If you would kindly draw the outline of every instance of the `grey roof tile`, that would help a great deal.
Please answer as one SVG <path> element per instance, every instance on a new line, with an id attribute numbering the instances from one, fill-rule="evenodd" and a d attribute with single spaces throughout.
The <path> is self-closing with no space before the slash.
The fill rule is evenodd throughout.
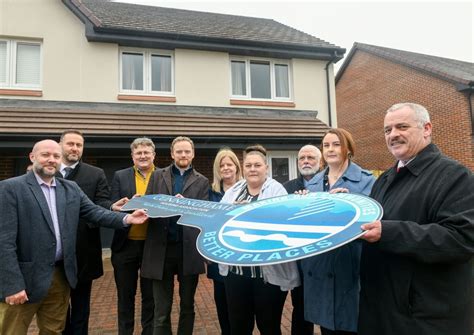
<path id="1" fill-rule="evenodd" d="M 356 50 L 364 51 L 402 64 L 417 69 L 424 71 L 453 82 L 465 84 L 474 83 L 474 63 L 428 55 L 383 47 L 356 42 L 350 52 L 347 58 L 344 62 L 337 76 L 338 79 L 347 65 L 350 61 L 350 59 Z"/>
<path id="2" fill-rule="evenodd" d="M 72 0 L 76 6 L 83 4 L 94 16 L 90 18 L 96 27 L 107 29 L 127 30 L 155 34 L 168 34 L 175 37 L 221 40 L 232 40 L 236 41 L 269 43 L 322 48 L 341 48 L 335 45 L 271 19 L 219 14 L 187 10 L 114 2 L 107 0 Z"/>

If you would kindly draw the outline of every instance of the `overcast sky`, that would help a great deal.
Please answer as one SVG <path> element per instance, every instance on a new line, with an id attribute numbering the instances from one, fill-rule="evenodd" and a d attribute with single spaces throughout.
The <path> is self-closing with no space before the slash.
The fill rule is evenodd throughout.
<path id="1" fill-rule="evenodd" d="M 474 63 L 474 8 L 473 1 L 362 1 L 347 0 L 343 1 L 270 1 L 266 0 L 242 1 L 221 0 L 217 1 L 177 0 L 118 0 L 122 2 L 129 2 L 150 5 L 256 17 L 269 18 L 305 32 L 346 49 L 346 56 L 354 42 L 359 42 L 460 60 Z M 343 62 L 339 61 L 338 68 Z"/>

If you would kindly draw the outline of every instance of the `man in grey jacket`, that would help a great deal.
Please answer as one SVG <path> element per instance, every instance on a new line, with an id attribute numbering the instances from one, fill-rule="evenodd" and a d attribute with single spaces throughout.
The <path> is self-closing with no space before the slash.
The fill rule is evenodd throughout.
<path id="1" fill-rule="evenodd" d="M 0 233 L 0 335 L 20 335 L 27 334 L 28 328 L 35 314 L 40 333 L 60 334 L 64 327 L 69 299 L 69 287 L 75 288 L 77 281 L 76 246 L 76 235 L 80 217 L 94 224 L 117 229 L 122 229 L 130 224 L 142 224 L 147 218 L 146 211 L 138 210 L 129 215 L 111 212 L 92 203 L 74 182 L 54 177 L 61 160 L 61 150 L 59 144 L 52 140 L 44 140 L 35 144 L 30 156 L 33 166 L 33 171 L 21 176 L 0 182 Z"/>

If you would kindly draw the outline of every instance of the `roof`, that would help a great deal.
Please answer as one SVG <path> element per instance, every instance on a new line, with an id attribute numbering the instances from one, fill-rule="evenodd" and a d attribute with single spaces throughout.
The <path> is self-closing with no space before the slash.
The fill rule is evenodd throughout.
<path id="1" fill-rule="evenodd" d="M 342 76 L 346 67 L 349 65 L 353 56 L 357 50 L 363 51 L 412 68 L 425 72 L 442 79 L 455 83 L 470 86 L 474 86 L 474 63 L 439 57 L 389 48 L 360 43 L 356 42 L 349 53 L 336 76 L 336 83 Z"/>
<path id="2" fill-rule="evenodd" d="M 188 43 L 190 48 L 199 41 L 202 49 L 210 49 L 213 44 L 232 44 L 252 46 L 257 49 L 268 48 L 279 48 L 296 51 L 306 51 L 308 57 L 312 52 L 314 57 L 326 58 L 333 57 L 337 52 L 337 60 L 341 59 L 345 49 L 293 28 L 270 19 L 221 14 L 151 6 L 116 2 L 108 0 L 62 0 L 84 23 L 93 25 L 86 34 L 90 41 L 113 40 L 126 44 L 123 37 L 127 35 L 140 36 L 144 40 L 149 42 L 154 38 L 160 38 L 162 45 L 164 41 L 179 43 Z"/>
<path id="3" fill-rule="evenodd" d="M 274 140 L 282 139 L 306 141 L 310 139 L 320 139 L 328 129 L 328 126 L 316 118 L 317 111 L 283 111 L 248 109 L 216 108 L 207 107 L 201 111 L 199 107 L 185 106 L 162 106 L 130 104 L 131 105 L 96 103 L 58 103 L 52 102 L 0 100 L 0 137 L 22 136 L 39 135 L 43 136 L 60 134 L 64 129 L 80 129 L 85 135 L 92 136 L 114 138 L 121 138 L 135 136 L 172 137 L 183 135 L 201 138 L 210 138 L 217 139 L 229 138 L 244 140 L 249 138 Z"/>

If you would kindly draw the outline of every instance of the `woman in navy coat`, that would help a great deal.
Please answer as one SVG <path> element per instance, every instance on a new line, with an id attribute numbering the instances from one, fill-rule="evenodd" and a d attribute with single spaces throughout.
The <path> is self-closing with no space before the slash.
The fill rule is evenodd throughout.
<path id="1" fill-rule="evenodd" d="M 302 260 L 302 264 L 304 288 L 304 301 L 305 319 L 321 326 L 321 335 L 329 335 L 356 334 L 357 330 L 359 295 L 360 286 L 359 281 L 359 269 L 361 250 L 361 242 L 357 240 L 329 252 Z M 355 146 L 351 134 L 344 129 L 336 128 L 328 131 L 323 138 L 321 148 L 324 163 L 326 168 L 315 176 L 316 183 L 315 190 L 333 193 L 344 192 L 367 195 L 369 194 L 375 180 L 371 173 L 363 169 L 350 160 L 354 156 Z"/>

